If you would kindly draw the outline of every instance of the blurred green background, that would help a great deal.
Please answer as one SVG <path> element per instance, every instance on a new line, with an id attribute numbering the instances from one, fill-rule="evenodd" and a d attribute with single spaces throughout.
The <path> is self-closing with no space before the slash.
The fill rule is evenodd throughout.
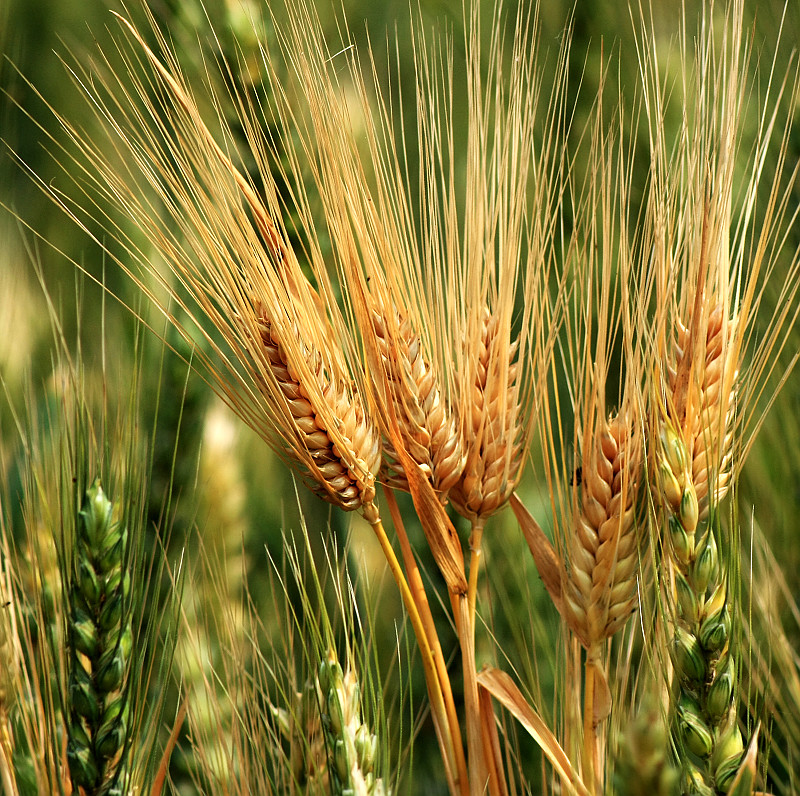
<path id="1" fill-rule="evenodd" d="M 42 191 L 30 176 L 56 187 L 64 179 L 56 162 L 67 162 L 70 146 L 46 109 L 48 102 L 92 139 L 92 117 L 77 96 L 61 57 L 70 51 L 81 62 L 111 44 L 109 29 L 116 28 L 107 3 L 96 0 L 0 0 L 0 138 L 0 267 L 0 376 L 9 397 L 18 406 L 30 401 L 25 384 L 48 385 L 52 377 L 54 338 L 39 274 L 54 303 L 67 341 L 80 341 L 82 358 L 89 374 L 105 360 L 122 392 L 134 358 L 135 322 L 125 305 L 142 307 L 136 289 Z M 179 356 L 163 352 L 155 337 L 146 336 L 146 354 L 162 374 L 149 394 L 183 397 L 144 407 L 143 428 L 152 428 L 158 415 L 158 432 L 153 438 L 153 483 L 149 518 L 156 523 L 170 482 L 176 497 L 174 543 L 178 549 L 196 526 L 205 529 L 216 522 L 215 543 L 235 559 L 238 549 L 256 601 L 266 606 L 266 549 L 279 559 L 283 530 L 297 530 L 300 517 L 290 473 L 255 435 L 229 414 Z M 797 542 L 800 511 L 800 371 L 790 376 L 766 421 L 746 467 L 739 496 L 747 543 L 752 505 L 757 506 L 757 520 L 782 566 L 790 588 L 800 595 L 800 546 Z M 632 101 L 638 88 L 638 66 L 629 11 L 625 3 L 552 1 L 541 4 L 541 46 L 556 53 L 564 27 L 573 19 L 570 91 L 576 102 L 576 127 L 588 114 L 602 58 L 611 56 L 610 83 Z M 212 30 L 217 30 L 223 51 L 236 40 L 250 48 L 248 15 L 259 7 L 243 2 L 165 0 L 150 5 L 159 23 L 178 42 L 212 47 Z M 522 573 L 509 571 L 522 546 L 507 516 L 490 547 L 499 598 L 523 620 L 543 594 L 531 565 Z M 790 64 L 790 51 L 800 37 L 800 3 L 783 4 L 773 1 L 748 4 L 746 16 L 756 18 L 752 64 L 769 63 L 783 23 L 777 66 Z M 355 46 L 365 49 L 367 37 L 375 43 L 380 68 L 386 68 L 385 43 L 407 24 L 406 4 L 356 0 L 344 3 Z M 237 496 L 224 512 L 196 499 L 214 477 L 203 469 L 202 450 L 214 452 L 218 443 L 231 464 L 227 497 Z M 461 0 L 420 0 L 420 12 L 433 28 L 454 31 L 456 62 L 463 47 L 459 33 L 463 25 Z M 350 520 L 301 490 L 300 502 L 308 527 L 344 540 Z M 385 622 L 375 630 L 385 650 L 381 664 L 388 667 L 395 647 L 394 623 L 400 615 L 395 594 L 387 589 Z M 20 453 L 7 403 L 0 400 L 0 430 L 5 473 Z M 681 2 L 659 3 L 655 23 L 665 44 L 675 37 Z M 422 773 L 437 768 L 435 745 L 420 743 L 414 766 Z M 529 468 L 526 491 L 528 505 L 542 504 L 544 489 Z M 365 560 L 357 566 L 380 566 L 367 534 L 356 529 Z M 400 35 L 400 75 L 412 76 L 412 54 Z M 800 160 L 800 126 L 789 140 L 791 165 Z M 80 276 L 76 263 L 122 300 L 107 299 L 94 281 Z M 795 330 L 787 347 L 787 359 L 800 349 L 800 336 Z M 512 622 L 495 630 L 511 639 L 521 629 Z M 645 168 L 636 177 L 634 196 L 645 191 Z M 635 149 L 643 162 L 647 155 L 644 135 Z M 190 352 L 172 336 L 169 341 L 187 358 Z M 796 229 L 786 247 L 790 253 L 798 244 Z M 798 649 L 797 624 L 787 630 Z M 693 3 L 687 2 L 687 18 L 694 18 Z M 751 102 L 754 112 L 760 107 L 757 94 Z M 790 104 L 784 111 L 794 116 L 798 109 Z M 142 312 L 156 327 L 159 320 Z M 198 56 L 187 51 L 187 63 Z"/>

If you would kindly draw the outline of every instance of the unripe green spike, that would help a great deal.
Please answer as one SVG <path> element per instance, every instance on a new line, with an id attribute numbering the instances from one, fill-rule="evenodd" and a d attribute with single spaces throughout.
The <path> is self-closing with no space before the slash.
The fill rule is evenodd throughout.
<path id="1" fill-rule="evenodd" d="M 124 598 L 121 593 L 117 593 L 109 598 L 103 606 L 99 619 L 99 624 L 102 630 L 107 632 L 119 627 L 122 622 L 124 603 Z"/>
<path id="2" fill-rule="evenodd" d="M 126 739 L 128 711 L 126 701 L 122 698 L 114 700 L 106 709 L 101 725 L 97 732 L 96 747 L 97 754 L 104 758 L 112 758 L 123 746 Z"/>
<path id="3" fill-rule="evenodd" d="M 705 619 L 701 626 L 699 636 L 699 641 L 704 648 L 710 651 L 718 651 L 724 648 L 730 634 L 730 624 L 731 622 L 729 609 L 726 606 L 720 614 L 716 614 Z"/>
<path id="4" fill-rule="evenodd" d="M 669 466 L 674 473 L 683 473 L 686 468 L 687 459 L 686 448 L 684 444 L 674 429 L 668 425 L 664 425 L 661 430 L 660 435 L 662 446 L 662 450 Z"/>
<path id="5" fill-rule="evenodd" d="M 704 610 L 704 614 L 706 618 L 712 617 L 719 614 L 725 606 L 727 599 L 727 588 L 726 584 L 723 580 L 715 588 L 711 596 L 707 601 Z"/>
<path id="6" fill-rule="evenodd" d="M 343 785 L 349 784 L 350 780 L 350 763 L 345 741 L 339 738 L 335 741 L 333 751 L 334 767 L 340 781 Z"/>
<path id="7" fill-rule="evenodd" d="M 705 657 L 698 641 L 692 634 L 678 626 L 675 632 L 673 644 L 676 667 L 683 676 L 692 682 L 699 683 L 704 682 L 707 668 Z"/>
<path id="8" fill-rule="evenodd" d="M 127 657 L 123 654 L 119 648 L 110 648 L 103 656 L 100 661 L 96 679 L 98 687 L 102 692 L 109 693 L 118 690 L 123 684 L 127 666 Z"/>
<path id="9" fill-rule="evenodd" d="M 683 793 L 695 796 L 717 796 L 716 791 L 708 785 L 703 776 L 697 769 L 691 768 L 685 772 L 685 780 Z"/>
<path id="10" fill-rule="evenodd" d="M 108 529 L 108 532 L 102 541 L 98 562 L 99 569 L 106 574 L 112 571 L 115 567 L 119 567 L 127 540 L 127 531 L 118 523 L 116 523 Z"/>
<path id="11" fill-rule="evenodd" d="M 87 788 L 93 788 L 96 784 L 99 776 L 99 772 L 92 749 L 70 740 L 67 746 L 67 762 L 73 782 L 80 787 Z"/>
<path id="12" fill-rule="evenodd" d="M 715 783 L 719 792 L 723 793 L 727 793 L 733 783 L 741 764 L 741 756 L 724 761 L 715 771 Z M 751 788 L 750 793 L 753 793 Z"/>
<path id="13" fill-rule="evenodd" d="M 73 781 L 82 787 L 91 788 L 96 784 L 100 773 L 95 759 L 91 741 L 82 724 L 80 719 L 77 715 L 73 715 L 70 722 L 69 737 L 67 748 L 67 762 Z"/>
<path id="14" fill-rule="evenodd" d="M 328 693 L 327 702 L 327 712 L 329 719 L 331 732 L 337 735 L 341 735 L 344 724 L 343 710 L 338 690 L 331 688 Z"/>
<path id="15" fill-rule="evenodd" d="M 744 744 L 742 736 L 734 716 L 733 719 L 718 738 L 715 748 L 712 763 L 715 767 L 720 765 L 727 760 L 733 758 L 739 759 L 744 751 Z"/>
<path id="16" fill-rule="evenodd" d="M 331 686 L 330 665 L 328 660 L 322 660 L 318 669 L 317 680 L 322 693 L 326 693 L 330 690 Z"/>
<path id="17" fill-rule="evenodd" d="M 104 596 L 108 598 L 117 594 L 126 594 L 130 593 L 130 576 L 127 571 L 123 571 L 122 567 L 118 567 L 106 575 L 105 586 L 103 590 Z"/>
<path id="18" fill-rule="evenodd" d="M 688 566 L 694 554 L 694 539 L 687 534 L 677 517 L 671 516 L 668 522 L 672 549 L 677 560 L 684 566 Z"/>
<path id="19" fill-rule="evenodd" d="M 96 479 L 92 485 L 87 491 L 85 500 L 79 514 L 82 521 L 83 530 L 90 544 L 94 549 L 103 537 L 105 530 L 112 520 L 113 505 L 106 497 L 100 485 L 100 479 Z"/>
<path id="20" fill-rule="evenodd" d="M 675 475 L 669 465 L 666 461 L 662 461 L 659 468 L 660 481 L 662 491 L 667 502 L 673 510 L 677 510 L 680 505 L 682 494 L 682 488 Z"/>
<path id="21" fill-rule="evenodd" d="M 350 670 L 343 681 L 343 689 L 345 694 L 346 702 L 344 715 L 347 722 L 351 721 L 355 717 L 356 723 L 360 723 L 359 719 L 360 713 L 360 693 L 355 675 Z"/>
<path id="22" fill-rule="evenodd" d="M 684 619 L 691 624 L 695 623 L 699 620 L 700 606 L 696 595 L 689 583 L 679 571 L 675 571 L 675 577 L 677 596 L 678 600 Z"/>
<path id="23" fill-rule="evenodd" d="M 130 623 L 123 628 L 117 642 L 117 647 L 119 651 L 126 659 L 130 658 L 133 646 L 133 635 Z"/>
<path id="24" fill-rule="evenodd" d="M 361 724 L 356 732 L 354 742 L 359 767 L 363 774 L 372 771 L 377 751 L 377 737 L 371 734 L 366 726 Z"/>
<path id="25" fill-rule="evenodd" d="M 81 610 L 74 610 L 71 622 L 71 639 L 74 646 L 79 652 L 95 660 L 99 650 L 99 646 L 100 642 L 96 626 L 90 616 L 85 612 Z"/>
<path id="26" fill-rule="evenodd" d="M 695 590 L 698 594 L 705 594 L 710 582 L 715 579 L 718 568 L 718 557 L 716 543 L 712 532 L 708 532 L 704 543 L 701 550 L 697 554 L 696 559 L 692 569 L 692 579 Z"/>
<path id="27" fill-rule="evenodd" d="M 684 490 L 681 500 L 679 511 L 680 520 L 687 533 L 692 534 L 695 530 L 697 526 L 699 518 L 699 508 L 697 495 L 694 486 L 689 483 Z"/>
<path id="28" fill-rule="evenodd" d="M 713 747 L 713 737 L 710 729 L 702 718 L 699 704 L 685 694 L 681 699 L 677 709 L 677 717 L 683 739 L 688 749 L 699 757 L 705 758 L 711 755 Z"/>
<path id="29" fill-rule="evenodd" d="M 127 626 L 120 632 L 112 632 L 106 640 L 106 650 L 99 662 L 96 676 L 98 687 L 106 693 L 117 690 L 122 685 L 128 666 L 133 643 L 131 627 Z"/>
<path id="30" fill-rule="evenodd" d="M 101 706 L 91 678 L 85 671 L 82 666 L 78 665 L 71 672 L 69 687 L 69 696 L 72 707 L 79 717 L 86 719 L 90 726 L 97 722 L 100 716 Z"/>
<path id="31" fill-rule="evenodd" d="M 95 606 L 99 601 L 101 596 L 101 584 L 97 574 L 94 568 L 86 558 L 82 558 L 79 565 L 78 578 L 79 589 L 82 595 L 89 605 Z"/>
<path id="32" fill-rule="evenodd" d="M 733 695 L 734 683 L 733 665 L 729 658 L 728 664 L 722 671 L 718 672 L 708 690 L 706 700 L 706 712 L 713 723 L 718 723 L 730 708 Z"/>
<path id="33" fill-rule="evenodd" d="M 733 776 L 730 776 L 728 767 L 720 771 L 718 779 L 718 788 L 725 788 L 724 792 L 729 796 L 753 796 L 757 769 L 757 745 L 758 729 L 751 739 L 747 750 L 743 755 L 738 767 Z"/>

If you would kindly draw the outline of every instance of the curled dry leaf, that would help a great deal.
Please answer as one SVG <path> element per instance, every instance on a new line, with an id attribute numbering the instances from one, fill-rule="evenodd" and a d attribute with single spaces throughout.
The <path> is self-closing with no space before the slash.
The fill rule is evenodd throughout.
<path id="1" fill-rule="evenodd" d="M 478 675 L 478 684 L 498 700 L 520 723 L 539 745 L 563 783 L 569 793 L 588 796 L 589 792 L 554 735 L 545 722 L 524 697 L 510 676 L 501 670 L 491 667 L 485 667 Z"/>
<path id="2" fill-rule="evenodd" d="M 552 544 L 542 529 L 515 493 L 510 497 L 510 503 L 530 550 L 540 576 L 557 610 L 563 615 L 563 607 L 561 573 L 562 568 Z"/>

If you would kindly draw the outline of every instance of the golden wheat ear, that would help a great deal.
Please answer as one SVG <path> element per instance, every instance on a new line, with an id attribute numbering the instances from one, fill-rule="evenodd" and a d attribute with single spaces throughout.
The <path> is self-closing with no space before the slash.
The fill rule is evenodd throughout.
<path id="1" fill-rule="evenodd" d="M 524 413 L 521 401 L 520 369 L 517 362 L 518 343 L 510 340 L 509 330 L 502 328 L 502 321 L 484 305 L 473 346 L 475 363 L 473 383 L 465 387 L 466 396 L 461 409 L 466 411 L 467 451 L 463 475 L 451 492 L 452 503 L 459 513 L 473 521 L 483 522 L 507 503 L 516 486 L 524 454 Z"/>
<path id="2" fill-rule="evenodd" d="M 375 477 L 380 467 L 381 455 L 380 439 L 367 414 L 359 395 L 340 377 L 337 381 L 323 362 L 319 348 L 290 346 L 282 343 L 286 338 L 286 330 L 274 325 L 263 307 L 258 312 L 258 329 L 266 364 L 271 378 L 264 382 L 265 393 L 272 400 L 282 403 L 287 411 L 282 434 L 293 438 L 292 453 L 306 475 L 307 484 L 320 496 L 346 510 L 364 509 L 374 511 Z"/>
<path id="3" fill-rule="evenodd" d="M 584 646 L 589 649 L 616 633 L 630 617 L 636 604 L 636 587 L 639 562 L 639 538 L 635 505 L 642 467 L 640 436 L 628 414 L 621 412 L 608 420 L 600 422 L 587 458 L 581 463 L 581 483 L 575 486 L 579 495 L 574 531 L 569 540 L 569 568 L 564 587 L 565 618 Z"/>
<path id="4" fill-rule="evenodd" d="M 218 350 L 238 385 L 229 383 L 223 371 L 209 363 L 215 386 L 239 414 L 258 430 L 320 496 L 346 510 L 368 509 L 375 498 L 374 484 L 381 457 L 380 441 L 354 380 L 360 373 L 349 368 L 349 348 L 353 347 L 330 291 L 323 264 L 314 265 L 322 291 L 310 283 L 269 208 L 210 133 L 195 103 L 176 74 L 157 57 L 130 22 L 117 16 L 160 80 L 173 106 L 177 169 L 185 168 L 200 177 L 192 189 L 177 193 L 190 231 L 188 250 L 175 246 L 155 224 L 150 230 L 155 243 L 164 249 L 167 263 L 228 344 L 234 359 Z M 162 175 L 177 188 L 186 178 L 186 172 Z M 249 227 L 240 210 L 242 203 L 250 210 L 256 228 Z M 262 399 L 256 399 L 251 386 L 254 381 Z M 172 299 L 180 304 L 185 300 L 175 291 Z M 159 152 L 162 171 L 170 169 Z M 212 162 L 201 162 L 206 153 Z"/>
<path id="5" fill-rule="evenodd" d="M 460 478 L 464 465 L 457 419 L 440 385 L 440 379 L 435 367 L 426 355 L 424 341 L 416 329 L 410 316 L 391 303 L 387 311 L 388 300 L 372 298 L 372 324 L 391 403 L 405 450 L 429 480 L 442 502 L 446 502 L 450 490 Z M 384 468 L 387 485 L 409 491 L 408 479 L 387 428 L 385 432 Z"/>

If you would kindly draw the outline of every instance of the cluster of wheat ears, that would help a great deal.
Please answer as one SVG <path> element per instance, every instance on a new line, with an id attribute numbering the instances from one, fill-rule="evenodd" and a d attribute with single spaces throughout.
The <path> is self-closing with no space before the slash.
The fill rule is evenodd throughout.
<path id="1" fill-rule="evenodd" d="M 371 53 L 329 42 L 313 7 L 295 0 L 271 19 L 272 41 L 258 64 L 267 91 L 261 98 L 237 90 L 227 62 L 209 65 L 201 100 L 153 18 L 144 28 L 117 14 L 117 51 L 67 65 L 108 136 L 100 145 L 53 109 L 66 137 L 53 137 L 54 155 L 72 184 L 42 183 L 42 189 L 103 247 L 194 347 L 193 362 L 225 403 L 259 434 L 318 496 L 344 511 L 359 513 L 372 529 L 400 594 L 424 672 L 428 709 L 449 794 L 503 796 L 537 788 L 523 776 L 509 717 L 530 734 L 543 755 L 541 780 L 556 793 L 753 794 L 767 768 L 763 733 L 741 696 L 741 662 L 749 641 L 742 629 L 740 520 L 730 494 L 775 391 L 764 391 L 775 375 L 785 378 L 794 362 L 778 363 L 799 311 L 800 259 L 787 248 L 796 213 L 791 201 L 795 165 L 787 162 L 789 127 L 779 109 L 796 94 L 791 76 L 761 64 L 763 96 L 753 98 L 749 33 L 740 0 L 703 10 L 696 32 L 683 23 L 670 52 L 678 52 L 678 71 L 665 71 L 662 49 L 645 13 L 633 13 L 641 86 L 625 103 L 613 79 L 613 58 L 601 55 L 596 94 L 588 119 L 575 119 L 568 29 L 553 57 L 542 55 L 535 12 L 494 10 L 489 32 L 477 2 L 466 4 L 463 42 L 413 28 L 413 84 L 388 88 Z M 122 552 L 129 533 L 112 519 L 112 507 L 100 486 L 87 491 L 75 533 L 79 550 L 70 582 L 65 752 L 74 792 L 122 791 L 119 771 L 134 720 L 122 695 L 130 676 L 131 617 L 122 608 L 130 593 Z M 561 624 L 562 701 L 553 720 L 492 647 L 487 611 L 482 611 L 482 557 L 497 515 L 510 507 Z M 356 673 L 331 651 L 294 703 L 271 706 L 297 787 L 311 792 L 384 793 L 390 789 L 376 768 L 376 738 L 361 707 Z M 517 492 L 527 460 L 533 458 L 547 495 L 533 510 Z M 3 775 L 7 794 L 15 791 L 10 736 L 3 739 Z M 448 616 L 458 651 L 443 648 L 440 613 Z M 764 297 L 777 294 L 771 319 L 758 313 Z M 220 108 L 233 103 L 239 142 Z M 641 714 L 647 721 L 618 732 L 623 719 Z M 431 598 L 432 580 L 444 583 L 445 600 Z M 228 91 L 222 95 L 210 73 L 218 66 Z M 421 558 L 435 563 L 436 573 L 423 572 Z M 426 549 L 407 528 L 421 527 Z M 0 654 L 10 629 L 0 623 Z"/>

